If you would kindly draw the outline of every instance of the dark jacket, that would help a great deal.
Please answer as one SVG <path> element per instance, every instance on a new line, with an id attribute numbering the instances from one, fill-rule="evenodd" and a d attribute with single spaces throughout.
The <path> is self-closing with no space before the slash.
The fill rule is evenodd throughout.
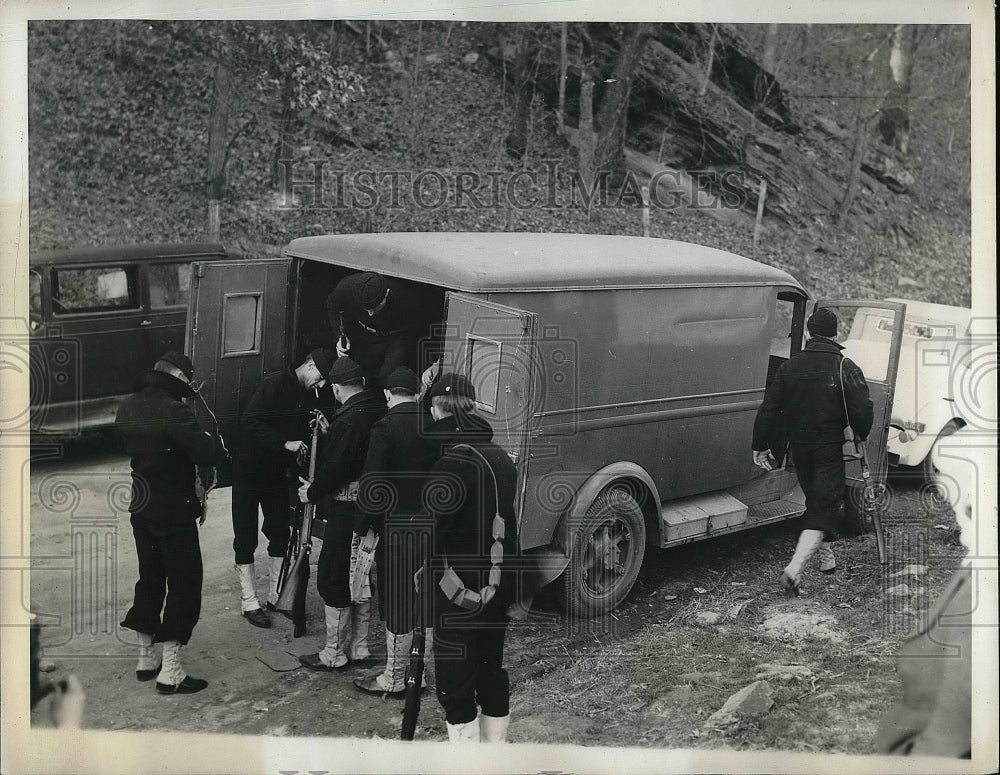
<path id="1" fill-rule="evenodd" d="M 134 393 L 123 401 L 117 412 L 115 427 L 131 460 L 133 486 L 129 510 L 134 518 L 148 523 L 152 527 L 168 527 L 189 522 L 201 516 L 201 506 L 195 491 L 195 465 L 211 466 L 221 462 L 225 454 L 221 438 L 200 429 L 192 409 L 181 399 L 195 395 L 190 387 L 181 380 L 164 372 L 149 371 L 140 374 L 134 385 Z"/>
<path id="2" fill-rule="evenodd" d="M 832 340 L 822 337 L 810 338 L 804 348 L 780 366 L 766 392 L 754 424 L 752 448 L 756 451 L 783 446 L 779 440 L 785 437 L 789 443 L 843 443 L 843 428 L 847 425 L 844 408 L 845 399 L 851 426 L 859 438 L 866 439 L 873 425 L 873 407 L 864 375 L 859 367 L 841 354 L 842 347 Z M 843 394 L 841 391 L 840 366 L 843 359 Z"/>
<path id="3" fill-rule="evenodd" d="M 310 441 L 310 411 L 316 405 L 313 396 L 301 386 L 293 368 L 289 367 L 285 370 L 265 375 L 242 411 L 234 456 L 237 471 L 245 475 L 264 478 L 284 478 L 286 466 L 293 462 L 291 454 L 283 448 L 287 441 Z"/>
<path id="4" fill-rule="evenodd" d="M 364 390 L 349 398 L 334 414 L 317 465 L 314 480 L 308 491 L 308 500 L 314 504 L 320 499 L 359 479 L 366 459 L 372 428 L 386 413 L 386 405 L 381 395 L 375 391 Z"/>
<path id="5" fill-rule="evenodd" d="M 360 484 L 355 531 L 363 535 L 371 526 L 380 532 L 386 516 L 408 517 L 419 514 L 422 510 L 421 494 L 427 474 L 439 455 L 439 450 L 421 431 L 424 412 L 418 402 L 408 401 L 389 408 L 387 414 L 372 427 L 368 449 Z"/>
<path id="6" fill-rule="evenodd" d="M 490 551 L 493 544 L 493 520 L 498 508 L 505 525 L 503 544 L 505 561 L 501 564 L 501 583 L 495 598 L 499 602 L 510 602 L 515 596 L 515 572 L 518 548 L 515 503 L 517 474 L 515 466 L 507 454 L 492 441 L 492 430 L 486 421 L 476 415 L 453 415 L 430 425 L 429 436 L 439 445 L 441 456 L 429 471 L 424 498 L 433 519 L 432 564 L 436 584 L 447 561 L 469 590 L 478 591 L 488 584 L 491 565 Z M 478 455 L 457 445 L 471 445 L 486 458 L 492 475 Z"/>

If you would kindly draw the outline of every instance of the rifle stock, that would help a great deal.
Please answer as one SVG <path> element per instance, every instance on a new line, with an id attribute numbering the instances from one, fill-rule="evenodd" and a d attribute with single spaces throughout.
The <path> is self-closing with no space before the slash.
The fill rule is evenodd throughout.
<path id="1" fill-rule="evenodd" d="M 312 524 L 315 512 L 315 504 L 308 503 L 303 510 L 302 524 L 299 533 L 298 551 L 294 553 L 294 560 L 286 574 L 283 566 L 279 595 L 275 608 L 280 612 L 291 615 L 294 623 L 294 637 L 300 637 L 305 634 L 306 627 L 305 618 L 305 597 L 310 576 L 309 563 L 312 547 L 311 534 Z M 308 478 L 310 482 L 314 479 L 317 460 L 319 429 L 319 423 L 314 420 L 311 439 Z M 290 557 L 286 553 L 286 564 Z M 293 552 L 290 545 L 289 553 Z"/>
<path id="2" fill-rule="evenodd" d="M 425 560 L 422 567 L 420 590 L 417 603 L 417 621 L 413 632 L 410 656 L 405 679 L 405 694 L 403 716 L 401 730 L 401 739 L 409 741 L 413 740 L 420 709 L 421 687 L 424 670 L 426 635 L 426 618 L 429 601 L 427 597 L 430 572 L 429 563 Z"/>

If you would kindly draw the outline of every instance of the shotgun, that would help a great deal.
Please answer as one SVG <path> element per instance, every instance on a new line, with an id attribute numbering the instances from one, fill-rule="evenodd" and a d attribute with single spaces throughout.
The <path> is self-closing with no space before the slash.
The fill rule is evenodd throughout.
<path id="1" fill-rule="evenodd" d="M 427 624 L 426 619 L 429 602 L 429 580 L 430 574 L 429 561 L 425 555 L 420 576 L 420 588 L 418 594 L 417 620 L 413 631 L 411 648 L 405 680 L 405 694 L 403 716 L 401 730 L 401 740 L 412 741 L 415 731 L 420 709 L 420 699 L 424 666 L 426 631 Z"/>
<path id="2" fill-rule="evenodd" d="M 299 532 L 298 541 L 290 540 L 289 545 L 279 578 L 279 597 L 275 606 L 276 610 L 292 617 L 294 624 L 293 637 L 300 637 L 306 633 L 305 610 L 305 599 L 310 575 L 309 562 L 312 546 L 311 532 L 315 509 L 315 504 L 309 503 L 303 509 L 302 523 Z M 310 450 L 308 477 L 310 481 L 314 480 L 317 459 L 319 424 L 314 417 Z"/>

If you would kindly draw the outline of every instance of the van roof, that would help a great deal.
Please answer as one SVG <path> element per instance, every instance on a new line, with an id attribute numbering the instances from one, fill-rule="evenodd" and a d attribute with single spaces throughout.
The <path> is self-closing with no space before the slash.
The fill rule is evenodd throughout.
<path id="1" fill-rule="evenodd" d="M 190 256 L 192 260 L 200 258 L 229 258 L 224 245 L 216 243 L 145 243 L 140 244 L 91 246 L 59 250 L 50 250 L 34 251 L 30 253 L 29 261 L 31 265 L 66 263 L 87 263 L 97 261 L 106 261 L 165 258 L 181 256 Z"/>
<path id="2" fill-rule="evenodd" d="M 401 233 L 328 235 L 294 239 L 286 249 L 286 255 L 370 271 L 473 293 L 500 291 L 597 290 L 602 289 L 720 285 L 781 285 L 802 289 L 800 284 L 786 272 L 732 253 L 688 243 L 664 239 L 587 234 L 520 233 L 405 232 Z"/>

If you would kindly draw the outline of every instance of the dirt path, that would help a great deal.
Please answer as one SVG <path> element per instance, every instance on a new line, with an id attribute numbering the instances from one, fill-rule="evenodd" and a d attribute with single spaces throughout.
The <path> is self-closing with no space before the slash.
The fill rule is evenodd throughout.
<path id="1" fill-rule="evenodd" d="M 522 742 L 869 751 L 876 722 L 896 692 L 893 662 L 897 641 L 950 573 L 958 553 L 947 532 L 931 528 L 925 515 L 916 534 L 912 518 L 889 531 L 900 551 L 888 570 L 878 566 L 871 536 L 845 541 L 837 548 L 841 572 L 830 578 L 811 571 L 806 580 L 808 596 L 789 602 L 776 593 L 774 581 L 795 540 L 795 525 L 785 525 L 666 551 L 650 550 L 638 583 L 626 603 L 603 621 L 568 623 L 543 595 L 529 619 L 511 624 L 506 657 L 514 687 L 511 741 Z M 45 658 L 78 675 L 87 690 L 86 727 L 113 730 L 167 730 L 296 736 L 398 737 L 402 703 L 359 694 L 350 681 L 364 670 L 319 675 L 301 668 L 275 673 L 256 657 L 271 649 L 306 654 L 323 645 L 322 605 L 313 587 L 308 599 L 309 635 L 293 639 L 290 622 L 279 616 L 270 631 L 251 627 L 240 615 L 238 585 L 232 566 L 229 489 L 213 492 L 201 538 L 205 569 L 202 616 L 183 658 L 188 673 L 209 680 L 209 689 L 190 697 L 161 697 L 150 683 L 136 683 L 130 632 L 116 627 L 131 602 L 136 569 L 130 526 L 121 506 L 127 501 L 127 460 L 107 455 L 35 466 L 31 479 L 32 607 L 43 616 Z M 792 665 L 797 669 L 769 678 L 775 706 L 761 721 L 718 728 L 704 722 L 734 692 L 770 669 L 761 665 Z M 887 607 L 885 593 L 899 567 L 918 560 L 931 557 L 925 578 L 910 581 L 909 595 Z M 418 738 L 445 740 L 443 716 L 434 696 L 425 694 Z M 916 508 L 919 493 L 911 487 L 896 498 L 893 509 L 904 517 Z M 265 589 L 267 570 L 258 562 L 258 591 Z M 827 634 L 805 638 L 803 623 Z M 371 643 L 383 652 L 380 630 Z"/>

